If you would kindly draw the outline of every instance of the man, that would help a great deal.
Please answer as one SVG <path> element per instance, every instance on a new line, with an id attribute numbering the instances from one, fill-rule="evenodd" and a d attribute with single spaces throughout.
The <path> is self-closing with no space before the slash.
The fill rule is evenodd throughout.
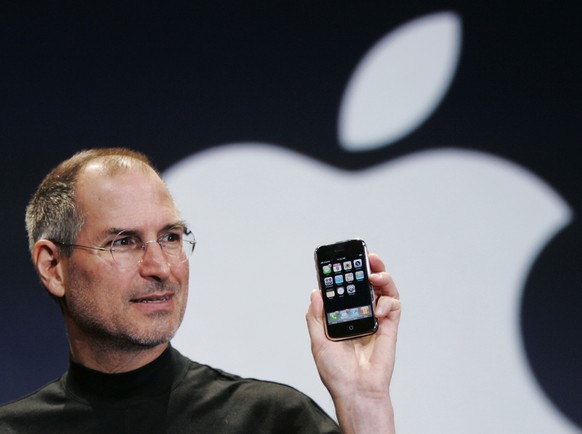
<path id="1" fill-rule="evenodd" d="M 27 397 L 0 407 L 0 433 L 147 433 L 338 432 L 338 426 L 310 399 L 290 387 L 263 381 L 244 379 L 191 361 L 179 354 L 169 343 L 182 321 L 188 296 L 189 257 L 196 241 L 183 221 L 161 177 L 144 155 L 130 150 L 115 148 L 83 151 L 62 163 L 47 175 L 27 206 L 26 221 L 32 260 L 43 285 L 61 307 L 70 343 L 70 366 L 63 376 Z M 342 433 L 394 433 L 393 413 L 389 392 L 400 312 L 397 290 L 379 257 L 371 255 L 372 281 L 378 298 L 376 310 L 379 321 L 379 331 L 371 337 L 339 342 L 327 341 L 323 330 L 321 294 L 314 290 L 306 318 L 317 369 L 333 400 Z"/>

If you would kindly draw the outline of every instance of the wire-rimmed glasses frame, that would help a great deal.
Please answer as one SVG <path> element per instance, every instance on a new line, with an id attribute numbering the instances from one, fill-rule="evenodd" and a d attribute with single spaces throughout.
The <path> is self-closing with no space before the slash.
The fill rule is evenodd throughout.
<path id="1" fill-rule="evenodd" d="M 90 249 L 110 252 L 113 260 L 120 269 L 129 269 L 138 266 L 143 260 L 148 245 L 154 243 L 158 243 L 165 255 L 168 264 L 179 264 L 188 261 L 194 251 L 196 244 L 196 240 L 192 232 L 184 225 L 176 225 L 163 232 L 158 238 L 143 242 L 135 232 L 131 231 L 120 231 L 110 243 L 108 247 L 104 247 L 76 244 L 65 243 L 53 240 L 54 243 L 65 247 Z"/>

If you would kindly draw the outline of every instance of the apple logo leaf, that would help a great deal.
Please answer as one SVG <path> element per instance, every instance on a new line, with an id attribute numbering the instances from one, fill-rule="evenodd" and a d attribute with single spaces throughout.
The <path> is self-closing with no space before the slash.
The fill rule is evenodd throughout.
<path id="1" fill-rule="evenodd" d="M 457 67 L 461 48 L 461 18 L 453 12 L 441 12 L 428 15 L 412 20 L 389 33 L 371 48 L 358 65 L 346 88 L 340 107 L 339 120 L 339 140 L 342 147 L 350 151 L 365 151 L 385 146 L 398 140 L 414 130 L 428 118 L 441 102 L 449 87 Z"/>

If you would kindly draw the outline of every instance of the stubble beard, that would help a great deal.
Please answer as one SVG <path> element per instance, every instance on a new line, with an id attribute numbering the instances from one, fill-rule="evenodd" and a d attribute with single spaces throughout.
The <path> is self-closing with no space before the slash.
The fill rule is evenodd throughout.
<path id="1" fill-rule="evenodd" d="M 178 317 L 176 319 L 171 312 L 153 312 L 149 314 L 150 323 L 146 328 L 128 322 L 116 326 L 94 309 L 94 304 L 88 295 L 89 291 L 84 290 L 89 286 L 83 279 L 72 278 L 71 283 L 77 289 L 71 299 L 65 302 L 65 310 L 70 319 L 81 332 L 85 336 L 90 340 L 92 345 L 104 351 L 122 351 L 126 352 L 141 351 L 167 343 L 173 338 L 181 323 L 185 312 L 186 298 L 182 303 Z M 182 295 L 185 299 L 188 295 L 181 293 L 185 291 L 176 283 L 154 283 L 139 293 L 148 293 L 172 291 L 175 297 Z"/>

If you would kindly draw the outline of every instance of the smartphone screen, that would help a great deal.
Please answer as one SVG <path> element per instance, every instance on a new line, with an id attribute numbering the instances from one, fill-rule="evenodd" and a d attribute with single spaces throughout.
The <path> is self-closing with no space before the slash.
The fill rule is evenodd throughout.
<path id="1" fill-rule="evenodd" d="M 353 338 L 374 333 L 377 329 L 377 321 L 374 315 L 374 300 L 373 289 L 368 279 L 369 271 L 369 265 L 366 245 L 363 240 L 355 239 L 318 247 L 315 252 L 315 258 L 319 281 L 319 287 L 323 298 L 325 318 L 326 333 L 329 339 L 334 340 Z"/>

